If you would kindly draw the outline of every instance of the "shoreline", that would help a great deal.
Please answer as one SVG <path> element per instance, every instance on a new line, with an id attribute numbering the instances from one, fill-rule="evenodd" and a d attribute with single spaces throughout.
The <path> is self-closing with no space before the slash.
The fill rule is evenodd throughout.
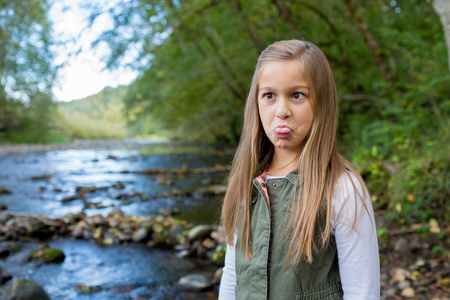
<path id="1" fill-rule="evenodd" d="M 3 156 L 11 154 L 24 154 L 36 152 L 43 152 L 59 150 L 82 149 L 115 149 L 119 148 L 130 149 L 135 149 L 152 146 L 202 146 L 213 145 L 209 143 L 182 141 L 167 141 L 147 139 L 108 139 L 94 140 L 76 139 L 71 143 L 40 144 L 12 144 L 10 143 L 0 144 L 0 156 Z"/>

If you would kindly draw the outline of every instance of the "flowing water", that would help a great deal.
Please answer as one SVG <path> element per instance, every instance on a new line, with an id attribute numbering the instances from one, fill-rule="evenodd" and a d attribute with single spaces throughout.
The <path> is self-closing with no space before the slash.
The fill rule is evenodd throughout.
<path id="1" fill-rule="evenodd" d="M 191 196 L 169 196 L 173 190 L 194 191 L 207 186 L 224 184 L 226 171 L 185 175 L 143 175 L 135 171 L 154 169 L 175 169 L 210 168 L 218 164 L 229 165 L 231 158 L 230 152 L 209 146 L 157 144 L 151 144 L 143 147 L 112 149 L 71 149 L 26 153 L 13 153 L 0 156 L 0 187 L 6 187 L 12 194 L 0 196 L 0 204 L 6 205 L 10 211 L 41 214 L 54 218 L 84 210 L 87 215 L 107 214 L 115 207 L 119 207 L 127 215 L 146 216 L 159 214 L 162 210 L 179 210 L 177 217 L 198 224 L 211 224 L 217 222 L 221 197 L 204 196 L 195 193 Z M 176 281 L 183 275 L 204 270 L 186 258 L 178 258 L 173 251 L 153 249 L 140 245 L 126 245 L 101 247 L 85 241 L 66 239 L 50 241 L 50 245 L 65 251 L 66 258 L 63 263 L 37 266 L 20 258 L 26 251 L 37 248 L 37 244 L 25 243 L 22 251 L 4 261 L 4 267 L 16 277 L 32 279 L 41 284 L 53 299 L 198 299 L 207 297 L 203 294 L 191 295 L 176 290 Z M 75 195 L 77 186 L 94 186 L 98 188 L 95 192 L 87 194 L 87 200 L 95 208 L 85 208 L 83 200 L 62 201 L 66 197 Z M 90 295 L 81 295 L 76 292 L 75 285 L 101 286 L 101 291 Z M 113 188 L 119 181 L 124 185 L 122 189 Z"/>

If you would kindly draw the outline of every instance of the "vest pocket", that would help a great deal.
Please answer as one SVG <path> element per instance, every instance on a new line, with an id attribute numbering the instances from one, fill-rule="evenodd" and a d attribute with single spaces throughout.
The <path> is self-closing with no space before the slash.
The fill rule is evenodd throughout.
<path id="1" fill-rule="evenodd" d="M 342 287 L 340 282 L 337 282 L 326 287 L 326 288 L 313 291 L 296 295 L 296 300 L 342 300 L 343 298 L 343 292 Z"/>

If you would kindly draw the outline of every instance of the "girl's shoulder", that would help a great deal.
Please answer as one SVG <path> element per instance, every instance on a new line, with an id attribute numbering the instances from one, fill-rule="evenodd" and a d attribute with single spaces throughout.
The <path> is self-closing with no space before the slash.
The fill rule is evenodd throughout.
<path id="1" fill-rule="evenodd" d="M 332 198 L 342 199 L 343 198 L 360 198 L 360 200 L 365 199 L 369 194 L 367 190 L 366 186 L 363 180 L 360 175 L 353 172 L 347 169 L 341 173 L 339 177 L 336 181 L 333 187 L 333 193 Z"/>
<path id="2" fill-rule="evenodd" d="M 332 223 L 344 223 L 351 228 L 355 228 L 358 222 L 364 215 L 369 216 L 372 220 L 373 216 L 372 206 L 369 193 L 362 179 L 359 175 L 347 170 L 341 174 L 334 184 L 331 201 L 331 217 Z"/>

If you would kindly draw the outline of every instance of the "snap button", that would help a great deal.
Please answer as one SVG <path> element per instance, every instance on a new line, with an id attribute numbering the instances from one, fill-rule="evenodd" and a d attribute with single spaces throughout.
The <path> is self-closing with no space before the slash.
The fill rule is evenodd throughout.
<path id="1" fill-rule="evenodd" d="M 278 185 L 275 183 L 273 183 L 273 187 L 276 187 Z"/>

